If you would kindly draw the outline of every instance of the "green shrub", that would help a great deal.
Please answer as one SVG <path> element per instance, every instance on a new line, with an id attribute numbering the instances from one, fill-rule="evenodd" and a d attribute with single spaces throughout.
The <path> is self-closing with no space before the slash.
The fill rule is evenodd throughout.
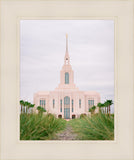
<path id="1" fill-rule="evenodd" d="M 51 114 L 42 115 L 38 114 L 21 114 L 20 117 L 20 140 L 44 140 L 51 139 L 52 136 L 59 131 L 64 129 L 66 125 L 66 121 L 62 119 L 58 119 L 54 116 Z"/>
<path id="2" fill-rule="evenodd" d="M 83 113 L 83 114 L 80 115 L 80 118 L 85 118 L 87 115 Z"/>
<path id="3" fill-rule="evenodd" d="M 110 116 L 100 113 L 99 114 L 93 115 L 91 118 L 89 117 L 88 116 L 81 119 L 77 119 L 70 121 L 70 123 L 72 126 L 74 130 L 78 135 L 79 139 L 84 140 L 114 140 L 114 116 Z"/>

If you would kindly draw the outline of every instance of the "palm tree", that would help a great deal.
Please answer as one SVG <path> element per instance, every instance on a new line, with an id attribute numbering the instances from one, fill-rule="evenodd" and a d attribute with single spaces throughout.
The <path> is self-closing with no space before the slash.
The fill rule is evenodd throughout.
<path id="1" fill-rule="evenodd" d="M 92 115 L 93 113 L 93 109 L 91 108 L 93 107 L 89 108 L 89 113 L 90 111 Z"/>
<path id="2" fill-rule="evenodd" d="M 111 100 L 107 100 L 108 107 L 109 117 L 110 115 L 110 107 L 113 103 L 113 101 Z"/>
<path id="3" fill-rule="evenodd" d="M 40 115 L 44 114 L 42 113 L 47 111 L 43 108 L 44 107 L 39 106 L 37 108 L 39 116 Z"/>
<path id="4" fill-rule="evenodd" d="M 103 108 L 103 113 L 105 113 L 105 108 L 104 110 L 105 106 L 103 102 L 101 105 L 101 108 Z"/>
<path id="5" fill-rule="evenodd" d="M 28 101 L 27 112 L 28 113 L 30 108 L 34 107 L 33 104 L 32 104 L 29 102 Z"/>
<path id="6" fill-rule="evenodd" d="M 96 108 L 95 104 L 92 108 L 94 114 Z"/>
<path id="7" fill-rule="evenodd" d="M 109 105 L 107 101 L 106 100 L 104 104 L 105 108 L 105 114 L 106 112 L 106 107 L 107 109 L 107 115 L 108 113 L 108 105 Z"/>
<path id="8" fill-rule="evenodd" d="M 106 115 L 106 107 L 107 107 L 104 101 L 104 109 L 105 107 L 104 112 Z"/>
<path id="9" fill-rule="evenodd" d="M 91 115 L 92 113 L 93 115 L 96 108 L 96 106 L 92 106 L 89 110 L 90 113 L 91 111 Z"/>
<path id="10" fill-rule="evenodd" d="M 28 112 L 28 108 L 30 104 L 27 100 L 25 103 L 26 109 L 26 114 Z"/>
<path id="11" fill-rule="evenodd" d="M 101 107 L 104 105 L 102 103 L 98 103 L 97 105 L 99 108 L 99 112 L 101 112 Z"/>
<path id="12" fill-rule="evenodd" d="M 34 108 L 35 104 L 30 104 L 29 108 L 32 108 L 32 114 L 33 112 L 33 106 Z"/>
<path id="13" fill-rule="evenodd" d="M 20 100 L 21 110 L 21 114 L 22 112 L 24 104 L 24 101 L 22 100 Z"/>
<path id="14" fill-rule="evenodd" d="M 26 107 L 25 101 L 21 100 L 20 103 L 22 108 L 21 111 L 23 113 L 25 113 L 25 105 Z"/>

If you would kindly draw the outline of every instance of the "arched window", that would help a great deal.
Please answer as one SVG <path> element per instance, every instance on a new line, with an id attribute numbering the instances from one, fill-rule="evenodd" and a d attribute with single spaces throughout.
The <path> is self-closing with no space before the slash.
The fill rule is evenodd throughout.
<path id="1" fill-rule="evenodd" d="M 69 73 L 67 71 L 65 74 L 65 84 L 69 84 Z"/>
<path id="2" fill-rule="evenodd" d="M 76 119 L 74 118 L 76 117 L 73 113 L 72 118 L 72 119 Z"/>
<path id="3" fill-rule="evenodd" d="M 70 119 L 70 97 L 66 96 L 65 98 L 64 96 L 64 118 L 66 119 Z"/>

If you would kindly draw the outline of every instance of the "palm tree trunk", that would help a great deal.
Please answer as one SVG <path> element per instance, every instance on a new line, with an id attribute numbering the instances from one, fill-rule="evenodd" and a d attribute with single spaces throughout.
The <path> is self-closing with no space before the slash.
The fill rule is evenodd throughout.
<path id="1" fill-rule="evenodd" d="M 106 106 L 105 108 L 105 115 L 106 113 Z"/>
<path id="2" fill-rule="evenodd" d="M 109 106 L 109 117 L 110 115 L 110 104 Z"/>
<path id="3" fill-rule="evenodd" d="M 23 113 L 25 113 L 25 106 L 23 106 L 23 110 L 22 108 Z"/>
<path id="4" fill-rule="evenodd" d="M 107 116 L 108 114 L 108 105 L 107 107 Z"/>
<path id="5" fill-rule="evenodd" d="M 22 112 L 22 104 L 21 106 L 21 114 Z"/>

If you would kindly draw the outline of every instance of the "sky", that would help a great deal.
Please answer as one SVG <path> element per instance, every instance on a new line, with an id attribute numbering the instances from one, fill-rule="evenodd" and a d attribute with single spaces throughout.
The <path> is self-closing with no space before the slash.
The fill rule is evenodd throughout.
<path id="1" fill-rule="evenodd" d="M 87 91 L 96 91 L 100 93 L 102 103 L 108 99 L 112 99 L 114 102 L 114 21 L 110 20 L 21 20 L 20 25 L 20 99 L 33 103 L 33 94 L 39 91 L 53 91 L 57 87 L 60 82 L 60 71 L 64 63 L 64 59 L 66 47 L 66 34 L 68 34 L 68 47 L 70 58 L 70 62 L 74 71 L 74 81 L 76 85 L 80 90 Z M 114 110 L 114 105 L 112 105 L 112 113 Z"/>

